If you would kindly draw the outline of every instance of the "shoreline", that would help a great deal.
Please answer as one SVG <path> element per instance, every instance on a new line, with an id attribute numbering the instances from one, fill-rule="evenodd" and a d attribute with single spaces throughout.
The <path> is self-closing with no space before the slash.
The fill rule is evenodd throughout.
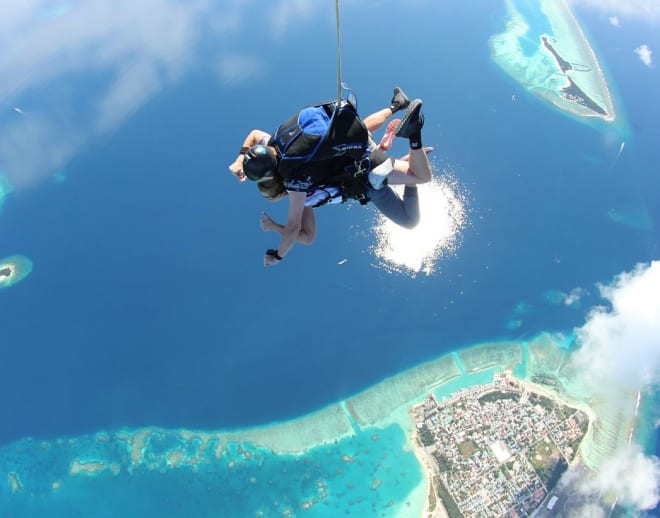
<path id="1" fill-rule="evenodd" d="M 430 395 L 441 401 L 464 389 L 491 383 L 495 372 L 508 372 L 524 387 L 571 407 L 585 411 L 589 417 L 589 427 L 580 447 L 579 455 L 588 467 L 595 470 L 603 459 L 622 445 L 618 432 L 621 422 L 607 418 L 608 408 L 602 404 L 595 410 L 589 403 L 589 395 L 579 393 L 579 383 L 570 383 L 572 373 L 567 360 L 571 355 L 552 335 L 541 333 L 527 342 L 504 341 L 480 343 L 450 352 L 386 379 L 351 397 L 296 419 L 249 429 L 228 431 L 212 431 L 148 427 L 95 433 L 92 448 L 78 450 L 68 463 L 79 475 L 94 476 L 98 473 L 131 473 L 137 468 L 160 469 L 194 468 L 212 462 L 220 462 L 229 468 L 241 465 L 260 455 L 258 448 L 276 455 L 306 456 L 311 450 L 363 434 L 376 442 L 380 430 L 394 425 L 402 431 L 404 438 L 400 448 L 414 454 L 422 478 L 409 491 L 408 507 L 400 507 L 400 515 L 409 516 L 414 509 L 422 518 L 446 518 L 447 514 L 434 485 L 434 465 L 418 445 L 415 424 L 410 415 L 410 410 Z M 127 455 L 124 463 L 107 450 L 105 444 L 123 443 Z M 165 450 L 156 446 L 165 438 L 170 446 Z M 631 424 L 621 440 L 629 441 Z M 597 435 L 592 423 L 600 418 Z M 67 442 L 74 443 L 81 439 L 70 438 Z M 532 379 L 546 380 L 541 385 Z M 62 438 L 51 444 L 66 442 Z"/>
<path id="2" fill-rule="evenodd" d="M 443 502 L 438 495 L 436 487 L 433 481 L 433 472 L 435 467 L 432 461 L 418 444 L 418 436 L 415 430 L 413 431 L 410 439 L 414 449 L 415 456 L 425 472 L 427 494 L 425 507 L 419 518 L 450 518 L 445 506 Z M 412 421 L 412 416 L 409 417 Z"/>
<path id="3" fill-rule="evenodd" d="M 550 28 L 532 31 L 526 19 L 518 9 L 514 0 L 506 0 L 508 16 L 505 29 L 491 36 L 489 40 L 491 59 L 523 88 L 567 114 L 583 122 L 596 119 L 613 124 L 617 119 L 614 103 L 603 69 L 580 24 L 565 0 L 554 2 L 550 0 L 541 0 L 539 8 Z M 538 40 L 538 47 L 529 55 L 524 52 L 521 41 Z"/>
<path id="4" fill-rule="evenodd" d="M 26 257 L 21 255 L 13 255 L 0 260 L 0 289 L 7 288 L 20 282 L 26 278 L 32 271 L 32 261 Z"/>
<path id="5" fill-rule="evenodd" d="M 597 90 L 596 94 L 603 103 L 606 112 L 606 116 L 590 115 L 582 115 L 586 117 L 593 117 L 600 118 L 608 122 L 614 122 L 617 117 L 611 93 L 604 73 L 596 55 L 587 38 L 581 25 L 566 0 L 553 1 L 541 0 L 541 8 L 546 14 L 554 33 L 570 41 L 574 50 L 584 49 L 584 53 L 578 52 L 579 56 L 586 59 L 590 68 L 595 72 L 598 80 L 586 82 L 590 86 Z M 557 44 L 561 49 L 564 40 L 560 40 Z M 557 23 L 558 17 L 562 20 L 561 24 Z M 593 92 L 587 91 L 591 98 Z M 570 79 L 576 79 L 567 74 Z M 596 85 L 591 84 L 593 81 Z"/>

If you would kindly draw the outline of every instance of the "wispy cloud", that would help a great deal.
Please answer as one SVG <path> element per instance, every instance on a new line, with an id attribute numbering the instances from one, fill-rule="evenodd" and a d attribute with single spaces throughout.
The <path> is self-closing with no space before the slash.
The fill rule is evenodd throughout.
<path id="1" fill-rule="evenodd" d="M 330 14 L 334 15 L 334 2 L 330 3 L 318 2 L 306 0 L 279 0 L 270 4 L 270 17 L 272 30 L 276 36 L 283 37 L 289 32 L 292 25 L 300 24 L 305 22 L 318 15 L 320 11 L 326 11 Z M 334 17 L 329 17 L 328 19 L 334 22 Z"/>
<path id="2" fill-rule="evenodd" d="M 611 284 L 599 286 L 600 294 L 609 302 L 608 306 L 598 307 L 592 310 L 586 323 L 576 331 L 581 346 L 571 359 L 595 392 L 603 389 L 604 380 L 615 380 L 626 389 L 632 391 L 643 390 L 650 386 L 660 382 L 660 261 L 655 261 L 649 264 L 640 264 L 633 271 L 620 274 Z"/>
<path id="3" fill-rule="evenodd" d="M 66 123 L 65 118 L 56 123 L 40 114 L 30 114 L 30 116 L 18 117 L 13 121 L 1 128 L 3 137 L 0 141 L 0 159 L 6 171 L 6 177 L 17 188 L 31 185 L 41 179 L 46 171 L 54 172 L 61 167 L 74 156 L 84 140 L 79 130 Z"/>
<path id="4" fill-rule="evenodd" d="M 581 6 L 595 9 L 607 13 L 614 13 L 615 16 L 620 16 L 639 18 L 651 23 L 660 21 L 660 3 L 655 0 L 569 0 L 572 5 Z"/>
<path id="5" fill-rule="evenodd" d="M 658 458 L 645 456 L 638 447 L 633 445 L 620 450 L 610 458 L 606 460 L 592 479 L 586 478 L 577 486 L 583 494 L 617 494 L 620 503 L 643 511 L 655 508 L 660 500 L 660 462 Z"/>
<path id="6" fill-rule="evenodd" d="M 159 92 L 167 88 L 193 66 L 211 69 L 225 85 L 236 86 L 262 78 L 264 62 L 253 56 L 246 56 L 240 44 L 254 24 L 254 12 L 260 13 L 258 25 L 270 40 L 286 37 L 294 27 L 305 27 L 310 20 L 322 18 L 334 26 L 334 5 L 304 0 L 280 0 L 265 6 L 255 0 L 227 0 L 219 4 L 210 0 L 145 0 L 138 2 L 131 0 L 88 0 L 84 2 L 62 2 L 56 5 L 50 0 L 31 0 L 4 4 L 0 21 L 0 78 L 0 167 L 13 186 L 24 186 L 51 175 L 64 166 L 88 143 L 117 128 Z M 48 88 L 49 107 L 22 105 L 26 96 L 40 101 L 43 88 Z M 204 36 L 213 34 L 213 45 L 201 58 L 198 51 Z M 87 79 L 83 98 L 79 95 L 81 78 Z M 25 121 L 16 120 L 24 115 Z M 5 115 L 14 108 L 11 116 Z"/>
<path id="7" fill-rule="evenodd" d="M 653 67 L 653 59 L 652 55 L 653 53 L 647 44 L 643 44 L 635 49 L 634 51 L 638 56 L 644 65 L 648 67 Z"/>
<path id="8" fill-rule="evenodd" d="M 0 121 L 0 163 L 10 181 L 18 187 L 33 183 L 63 167 L 88 142 L 103 133 L 115 129 L 165 85 L 177 79 L 189 65 L 199 33 L 198 26 L 207 7 L 202 0 L 181 4 L 166 0 L 147 0 L 137 3 L 127 0 L 112 2 L 97 0 L 67 5 L 67 9 L 48 10 L 48 2 L 36 0 L 31 2 L 16 2 L 7 4 L 0 22 L 0 104 L 19 103 L 26 92 L 39 93 L 39 89 L 49 84 L 48 97 L 56 109 L 37 106 L 28 111 L 18 108 L 13 116 Z M 72 102 L 71 94 L 81 74 L 91 78 L 103 78 L 84 92 L 86 97 Z"/>
<path id="9" fill-rule="evenodd" d="M 579 308 L 582 298 L 590 294 L 588 291 L 580 287 L 576 287 L 569 292 L 571 293 L 566 293 L 562 291 L 554 289 L 547 290 L 543 293 L 543 297 L 547 303 L 557 306 L 564 305 L 573 308 Z"/>
<path id="10" fill-rule="evenodd" d="M 600 293 L 608 304 L 593 309 L 584 325 L 575 331 L 581 348 L 571 355 L 571 370 L 578 373 L 593 398 L 615 406 L 623 394 L 657 388 L 660 381 L 660 260 L 638 265 L 632 271 L 620 274 L 609 284 L 599 286 Z M 603 464 L 594 480 L 583 483 L 584 492 L 617 494 L 625 503 L 643 510 L 655 507 L 660 499 L 660 462 L 657 458 L 644 456 L 638 448 L 632 445 L 619 451 Z"/>
<path id="11" fill-rule="evenodd" d="M 615 27 L 619 28 L 621 24 L 620 21 L 620 19 L 616 16 L 610 16 L 609 19 L 610 24 Z"/>
<path id="12" fill-rule="evenodd" d="M 572 290 L 569 294 L 564 294 L 563 303 L 568 306 L 578 306 L 582 297 L 588 294 L 587 291 L 579 287 Z"/>
<path id="13" fill-rule="evenodd" d="M 229 85 L 237 86 L 249 81 L 254 81 L 263 77 L 267 69 L 267 65 L 262 58 L 253 55 L 249 56 L 235 54 L 221 58 L 217 67 L 217 71 L 220 79 L 224 84 Z"/>
<path id="14" fill-rule="evenodd" d="M 113 130 L 118 126 L 160 89 L 161 81 L 153 64 L 149 62 L 132 63 L 121 72 L 104 95 L 98 101 L 96 129 L 99 133 Z"/>

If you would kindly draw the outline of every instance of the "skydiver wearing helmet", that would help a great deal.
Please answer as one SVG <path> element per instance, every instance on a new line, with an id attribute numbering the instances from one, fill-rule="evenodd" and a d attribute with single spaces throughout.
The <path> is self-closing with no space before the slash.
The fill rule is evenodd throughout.
<path id="1" fill-rule="evenodd" d="M 358 161 L 339 156 L 323 161 L 309 163 L 303 175 L 282 178 L 280 168 L 281 154 L 274 139 L 267 133 L 260 130 L 254 130 L 248 135 L 238 158 L 229 168 L 242 182 L 246 178 L 256 182 L 261 192 L 271 199 L 276 198 L 277 184 L 281 182 L 288 194 L 289 208 L 287 224 L 283 226 L 276 223 L 264 213 L 262 224 L 263 230 L 274 230 L 282 235 L 278 249 L 269 249 L 264 257 L 264 265 L 269 266 L 278 263 L 289 251 L 296 241 L 307 244 L 312 243 L 315 233 L 315 224 L 312 207 L 331 200 L 354 198 L 364 203 L 371 200 L 386 217 L 407 228 L 412 228 L 419 222 L 419 209 L 416 185 L 430 181 L 432 172 L 427 157 L 430 148 L 424 149 L 421 142 L 421 130 L 423 123 L 421 112 L 422 101 L 418 99 L 410 102 L 401 89 L 395 88 L 391 105 L 367 117 L 363 124 L 369 132 L 369 148 L 362 160 Z M 381 148 L 389 148 L 395 136 L 410 139 L 410 153 L 402 160 L 395 160 L 387 156 Z M 403 119 L 391 121 L 379 148 L 371 137 L 370 132 L 380 128 L 394 112 L 408 107 Z M 359 174 L 348 175 L 360 181 L 347 186 L 346 181 L 338 182 L 342 171 L 350 167 Z M 401 200 L 388 184 L 405 184 L 404 196 Z M 324 175 L 324 181 L 314 181 L 314 175 Z M 341 189 L 343 197 L 337 196 L 336 189 Z M 281 191 L 278 200 L 285 195 Z M 264 194 L 270 190 L 271 195 Z"/>

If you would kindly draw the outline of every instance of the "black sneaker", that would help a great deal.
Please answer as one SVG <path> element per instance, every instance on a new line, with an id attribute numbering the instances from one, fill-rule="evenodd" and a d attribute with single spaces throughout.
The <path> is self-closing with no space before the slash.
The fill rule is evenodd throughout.
<path id="1" fill-rule="evenodd" d="M 414 99 L 409 105 L 406 112 L 396 129 L 396 137 L 409 138 L 419 133 L 424 125 L 424 118 L 421 113 L 422 101 L 421 99 Z"/>
<path id="2" fill-rule="evenodd" d="M 409 99 L 401 89 L 400 87 L 394 87 L 394 95 L 391 102 L 391 108 L 393 112 L 395 112 L 407 108 L 410 103 Z"/>

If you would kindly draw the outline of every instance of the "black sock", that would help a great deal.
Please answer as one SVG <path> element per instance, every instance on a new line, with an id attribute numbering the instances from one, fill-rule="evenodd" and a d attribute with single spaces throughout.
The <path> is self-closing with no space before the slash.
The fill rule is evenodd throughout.
<path id="1" fill-rule="evenodd" d="M 421 132 L 416 134 L 409 137 L 409 141 L 410 147 L 413 150 L 417 150 L 422 148 L 422 145 Z"/>
<path id="2" fill-rule="evenodd" d="M 392 103 L 389 108 L 391 110 L 393 114 L 400 110 L 400 105 L 399 107 L 398 103 Z"/>

